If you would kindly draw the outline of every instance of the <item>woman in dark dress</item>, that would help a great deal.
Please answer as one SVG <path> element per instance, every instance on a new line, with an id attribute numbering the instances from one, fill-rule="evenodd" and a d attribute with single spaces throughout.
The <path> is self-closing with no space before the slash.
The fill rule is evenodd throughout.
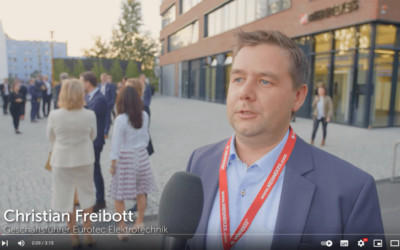
<path id="1" fill-rule="evenodd" d="M 19 127 L 19 123 L 22 105 L 24 100 L 23 101 L 22 95 L 20 92 L 20 85 L 18 84 L 14 84 L 12 88 L 12 92 L 10 94 L 10 104 L 11 102 L 10 108 L 10 112 L 12 116 L 15 130 L 16 135 L 17 134 L 21 134 L 21 133 L 18 128 Z"/>

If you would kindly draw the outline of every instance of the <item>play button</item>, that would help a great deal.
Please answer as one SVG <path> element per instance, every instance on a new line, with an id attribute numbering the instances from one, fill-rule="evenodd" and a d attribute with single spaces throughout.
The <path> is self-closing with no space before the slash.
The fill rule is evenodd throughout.
<path id="1" fill-rule="evenodd" d="M 2 241 L 2 246 L 7 246 L 8 248 L 8 241 Z"/>

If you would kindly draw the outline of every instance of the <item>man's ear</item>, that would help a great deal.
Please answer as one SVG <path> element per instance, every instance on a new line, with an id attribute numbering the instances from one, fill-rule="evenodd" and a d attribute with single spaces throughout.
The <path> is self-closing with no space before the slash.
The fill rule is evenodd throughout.
<path id="1" fill-rule="evenodd" d="M 292 109 L 292 111 L 297 112 L 303 104 L 307 95 L 308 91 L 308 86 L 305 84 L 303 84 L 300 88 L 296 90 L 296 95 L 294 103 Z"/>

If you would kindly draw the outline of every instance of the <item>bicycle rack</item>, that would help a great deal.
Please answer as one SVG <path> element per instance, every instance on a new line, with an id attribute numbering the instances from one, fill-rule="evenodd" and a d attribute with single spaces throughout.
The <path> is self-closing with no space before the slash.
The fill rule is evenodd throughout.
<path id="1" fill-rule="evenodd" d="M 396 142 L 394 148 L 394 154 L 393 163 L 392 172 L 391 181 L 393 184 L 395 177 L 395 173 L 396 157 L 397 147 L 400 143 L 400 140 Z"/>

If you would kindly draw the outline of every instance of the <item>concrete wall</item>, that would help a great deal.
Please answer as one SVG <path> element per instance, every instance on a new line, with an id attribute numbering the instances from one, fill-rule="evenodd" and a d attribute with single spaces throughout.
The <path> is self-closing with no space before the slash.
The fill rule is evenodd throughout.
<path id="1" fill-rule="evenodd" d="M 0 22 L 0 83 L 2 83 L 4 78 L 7 78 L 8 76 L 7 54 L 6 37 L 6 36 L 3 29 L 1 19 Z"/>
<path id="2" fill-rule="evenodd" d="M 162 67 L 162 93 L 163 95 L 172 96 L 176 96 L 175 93 L 175 64 L 169 64 L 171 65 L 166 65 Z"/>

